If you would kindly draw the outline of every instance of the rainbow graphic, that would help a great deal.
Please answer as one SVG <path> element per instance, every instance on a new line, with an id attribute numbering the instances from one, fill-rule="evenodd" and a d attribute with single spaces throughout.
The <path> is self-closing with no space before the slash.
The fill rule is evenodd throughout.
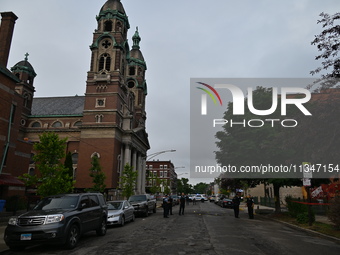
<path id="1" fill-rule="evenodd" d="M 197 82 L 197 83 L 202 85 L 205 86 L 211 90 L 210 92 L 209 90 L 204 88 L 198 87 L 197 88 L 204 91 L 205 92 L 210 96 L 216 106 L 217 102 L 217 101 L 215 97 L 212 93 L 213 92 L 216 96 L 219 101 L 219 102 L 222 107 L 222 101 L 220 96 L 216 90 L 211 86 L 207 84 L 201 82 Z"/>

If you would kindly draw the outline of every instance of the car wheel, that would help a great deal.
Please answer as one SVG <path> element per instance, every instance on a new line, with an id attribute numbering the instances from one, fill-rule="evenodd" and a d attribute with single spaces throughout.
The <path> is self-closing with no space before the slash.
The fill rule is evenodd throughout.
<path id="1" fill-rule="evenodd" d="M 107 223 L 104 217 L 101 222 L 100 229 L 99 227 L 96 231 L 96 234 L 99 236 L 104 236 L 106 234 L 107 228 Z"/>
<path id="2" fill-rule="evenodd" d="M 66 246 L 68 249 L 72 249 L 75 248 L 78 242 L 80 233 L 78 226 L 74 224 L 74 225 L 71 226 L 68 233 L 66 241 Z"/>
<path id="3" fill-rule="evenodd" d="M 144 213 L 144 217 L 148 217 L 149 211 L 147 207 Z"/>
<path id="4" fill-rule="evenodd" d="M 135 221 L 135 217 L 134 212 L 132 215 L 131 222 L 134 222 Z"/>
<path id="5" fill-rule="evenodd" d="M 124 226 L 125 222 L 125 218 L 123 214 L 121 217 L 120 225 L 121 227 Z"/>

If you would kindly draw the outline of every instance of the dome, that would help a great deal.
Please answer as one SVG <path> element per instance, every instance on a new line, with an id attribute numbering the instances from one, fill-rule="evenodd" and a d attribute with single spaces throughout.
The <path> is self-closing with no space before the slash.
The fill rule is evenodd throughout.
<path id="1" fill-rule="evenodd" d="M 132 49 L 130 52 L 130 57 L 136 59 L 140 60 L 144 62 L 144 58 L 141 51 L 138 49 Z"/>
<path id="2" fill-rule="evenodd" d="M 12 67 L 11 70 L 13 73 L 20 72 L 25 72 L 34 77 L 37 75 L 34 70 L 34 69 L 30 63 L 28 61 L 26 55 L 25 59 L 19 62 Z"/>
<path id="3" fill-rule="evenodd" d="M 125 14 L 125 11 L 123 6 L 121 2 L 119 1 L 121 0 L 108 0 L 103 6 L 100 11 L 100 13 L 104 11 L 106 11 L 110 9 L 111 10 L 116 10 L 121 13 L 124 14 Z"/>

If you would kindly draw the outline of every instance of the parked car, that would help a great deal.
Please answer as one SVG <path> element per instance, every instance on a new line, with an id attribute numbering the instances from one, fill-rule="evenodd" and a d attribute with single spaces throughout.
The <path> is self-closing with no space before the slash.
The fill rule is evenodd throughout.
<path id="1" fill-rule="evenodd" d="M 233 208 L 233 203 L 232 199 L 225 198 L 221 200 L 222 202 L 221 201 L 221 206 L 224 208 Z"/>
<path id="2" fill-rule="evenodd" d="M 37 204 L 32 211 L 27 212 L 17 217 L 11 217 L 5 230 L 4 238 L 5 242 L 10 249 L 17 250 L 37 244 L 50 243 L 59 243 L 63 244 L 70 249 L 76 247 L 79 239 L 82 234 L 89 231 L 95 230 L 99 236 L 105 235 L 107 229 L 106 225 L 108 212 L 106 204 L 102 194 L 98 193 L 79 193 L 77 194 L 64 194 L 46 197 Z"/>
<path id="3" fill-rule="evenodd" d="M 156 203 L 156 199 L 152 197 L 148 194 L 144 194 L 140 195 L 134 195 L 130 196 L 128 200 L 130 204 L 134 207 L 136 215 L 137 214 L 141 214 L 146 217 L 147 217 L 150 212 L 156 213 L 157 204 Z"/>
<path id="4" fill-rule="evenodd" d="M 215 195 L 211 195 L 209 198 L 210 203 L 211 202 L 215 202 L 216 196 Z"/>
<path id="5" fill-rule="evenodd" d="M 135 219 L 135 211 L 133 206 L 126 200 L 118 200 L 116 201 L 111 201 L 107 202 L 108 208 L 108 216 L 107 225 L 117 225 L 124 226 L 125 222 L 131 221 L 132 223 Z"/>
<path id="6" fill-rule="evenodd" d="M 173 205 L 178 205 L 179 203 L 179 199 L 177 195 L 171 195 L 171 197 L 173 200 Z"/>
<path id="7" fill-rule="evenodd" d="M 195 198 L 196 202 L 201 202 L 199 201 L 204 202 L 205 200 L 203 196 L 201 196 L 203 195 L 197 194 L 191 197 L 190 196 L 190 200 L 193 201 Z"/>

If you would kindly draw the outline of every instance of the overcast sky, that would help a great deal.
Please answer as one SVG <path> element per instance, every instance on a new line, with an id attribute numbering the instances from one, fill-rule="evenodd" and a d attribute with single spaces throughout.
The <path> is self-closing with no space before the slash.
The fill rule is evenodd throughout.
<path id="1" fill-rule="evenodd" d="M 189 121 L 190 117 L 189 106 L 190 97 L 189 92 L 190 78 L 221 78 L 225 77 L 246 78 L 275 78 L 310 77 L 309 72 L 320 64 L 313 59 L 318 53 L 316 47 L 309 44 L 322 29 L 317 21 L 321 12 L 333 14 L 339 10 L 340 4 L 338 0 L 288 0 L 284 1 L 264 0 L 246 0 L 242 1 L 216 0 L 211 1 L 203 0 L 122 0 L 131 27 L 128 34 L 130 48 L 133 44 L 131 39 L 137 25 L 142 39 L 140 46 L 148 67 L 146 78 L 148 87 L 147 106 L 147 130 L 151 147 L 149 154 L 174 148 L 176 152 L 162 154 L 153 159 L 169 160 L 173 162 L 180 177 L 189 177 L 189 168 L 190 160 Z M 81 95 L 85 94 L 87 71 L 89 71 L 91 53 L 89 47 L 92 43 L 93 33 L 97 26 L 96 17 L 106 0 L 0 0 L 0 11 L 13 11 L 19 18 L 16 22 L 8 66 L 9 68 L 24 59 L 24 53 L 29 52 L 29 60 L 38 75 L 35 79 L 36 97 L 48 97 Z M 214 179 L 198 179 L 190 179 L 191 184 Z"/>

